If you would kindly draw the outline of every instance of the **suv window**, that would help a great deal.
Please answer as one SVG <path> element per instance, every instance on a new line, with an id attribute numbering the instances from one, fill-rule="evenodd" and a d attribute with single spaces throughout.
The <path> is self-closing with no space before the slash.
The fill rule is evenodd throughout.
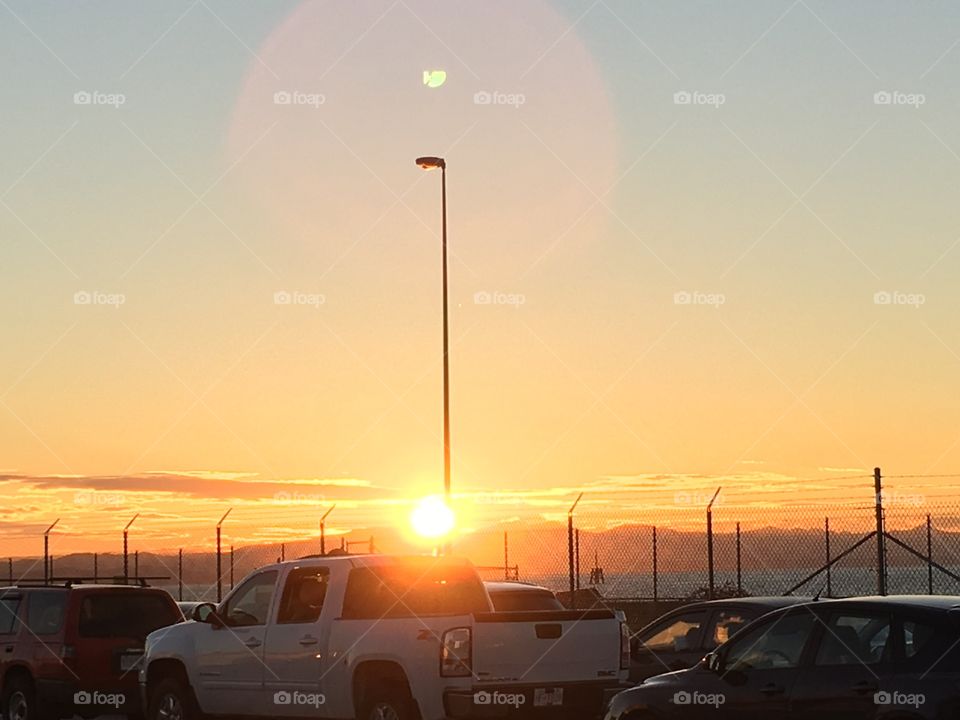
<path id="1" fill-rule="evenodd" d="M 922 656 L 937 645 L 937 627 L 931 622 L 912 619 L 904 619 L 902 624 L 905 659 L 909 661 Z"/>
<path id="2" fill-rule="evenodd" d="M 737 671 L 795 668 L 799 666 L 804 648 L 814 626 L 815 618 L 810 611 L 805 610 L 777 616 L 755 627 L 728 645 L 728 650 L 724 656 L 724 666 L 727 671 Z"/>
<path id="3" fill-rule="evenodd" d="M 706 619 L 706 611 L 701 610 L 681 614 L 668 619 L 653 628 L 639 638 L 640 648 L 655 652 L 685 651 L 696 650 L 701 628 Z"/>
<path id="4" fill-rule="evenodd" d="M 16 596 L 5 596 L 0 599 L 0 634 L 11 634 L 15 632 L 17 628 L 16 626 L 17 616 L 22 598 L 18 595 Z"/>
<path id="5" fill-rule="evenodd" d="M 267 619 L 277 579 L 277 571 L 266 571 L 258 574 L 246 580 L 224 604 L 221 615 L 228 624 L 235 626 L 252 626 L 265 624 Z"/>
<path id="6" fill-rule="evenodd" d="M 34 635 L 49 635 L 58 633 L 62 627 L 65 611 L 68 593 L 64 591 L 32 590 L 27 595 L 27 626 Z"/>
<path id="7" fill-rule="evenodd" d="M 134 638 L 142 640 L 152 631 L 178 622 L 180 618 L 173 602 L 155 593 L 110 592 L 85 595 L 80 606 L 79 631 L 80 637 L 111 638 Z"/>
<path id="8" fill-rule="evenodd" d="M 891 620 L 889 616 L 875 614 L 851 612 L 834 613 L 825 626 L 815 663 L 819 666 L 874 665 L 889 661 L 892 657 L 892 645 Z"/>
<path id="9" fill-rule="evenodd" d="M 294 568 L 288 575 L 281 600 L 277 621 L 280 624 L 310 623 L 317 621 L 320 616 L 328 585 L 329 577 L 329 572 L 327 568 Z"/>
<path id="10" fill-rule="evenodd" d="M 356 568 L 350 572 L 345 593 L 343 617 L 350 619 L 370 619 L 463 614 L 490 612 L 490 603 L 485 589 L 476 572 L 471 566 L 449 563 L 437 558 L 418 558 L 404 560 L 395 564 Z"/>
<path id="11" fill-rule="evenodd" d="M 711 650 L 728 641 L 731 637 L 757 617 L 756 613 L 740 610 L 719 610 L 715 613 L 707 632 L 704 644 L 705 649 Z"/>

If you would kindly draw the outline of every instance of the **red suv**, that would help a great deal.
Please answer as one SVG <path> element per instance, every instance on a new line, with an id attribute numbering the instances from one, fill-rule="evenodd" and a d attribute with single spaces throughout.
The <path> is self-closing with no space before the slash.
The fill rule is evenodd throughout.
<path id="1" fill-rule="evenodd" d="M 90 585 L 68 583 L 61 585 L 0 587 L 0 711 L 4 720 L 51 720 L 78 715 L 85 717 L 113 714 L 140 715 L 137 669 L 146 635 L 159 628 L 183 621 L 183 616 L 171 595 L 161 589 L 126 585 Z"/>

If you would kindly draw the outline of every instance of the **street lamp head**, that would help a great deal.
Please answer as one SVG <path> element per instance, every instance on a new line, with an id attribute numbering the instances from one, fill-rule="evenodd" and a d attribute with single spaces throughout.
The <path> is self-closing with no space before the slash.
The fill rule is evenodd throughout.
<path id="1" fill-rule="evenodd" d="M 445 169 L 446 165 L 444 158 L 427 156 L 418 158 L 417 157 L 416 164 L 424 170 L 430 170 L 436 168 Z"/>

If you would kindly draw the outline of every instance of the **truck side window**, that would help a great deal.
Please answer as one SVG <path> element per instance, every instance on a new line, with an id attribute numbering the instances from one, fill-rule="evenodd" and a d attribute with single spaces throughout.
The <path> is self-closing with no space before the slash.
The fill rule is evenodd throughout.
<path id="1" fill-rule="evenodd" d="M 52 591 L 38 590 L 29 593 L 27 609 L 27 624 L 30 631 L 36 635 L 47 635 L 56 634 L 62 627 L 66 607 L 67 591 Z"/>
<path id="2" fill-rule="evenodd" d="M 278 624 L 314 623 L 319 619 L 328 586 L 329 572 L 327 568 L 306 567 L 293 569 L 288 575 L 283 592 L 277 619 Z"/>
<path id="3" fill-rule="evenodd" d="M 221 615 L 230 626 L 249 626 L 264 625 L 268 615 L 277 579 L 277 571 L 267 571 L 256 575 L 245 582 L 238 589 L 226 602 Z"/>
<path id="4" fill-rule="evenodd" d="M 17 616 L 21 600 L 19 596 L 5 596 L 0 599 L 0 634 L 10 634 L 14 633 L 18 630 L 17 623 Z"/>

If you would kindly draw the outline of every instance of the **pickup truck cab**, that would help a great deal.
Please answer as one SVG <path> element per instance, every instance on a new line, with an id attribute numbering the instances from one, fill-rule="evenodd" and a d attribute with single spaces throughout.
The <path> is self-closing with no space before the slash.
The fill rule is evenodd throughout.
<path id="1" fill-rule="evenodd" d="M 608 610 L 496 613 L 476 569 L 466 560 L 447 557 L 408 557 L 371 555 L 309 558 L 271 565 L 251 573 L 218 607 L 201 606 L 193 613 L 196 620 L 149 635 L 139 677 L 149 720 L 194 720 L 200 716 L 301 717 L 372 720 L 438 720 L 536 715 L 548 708 L 552 717 L 585 720 L 600 715 L 605 697 L 623 684 L 629 662 L 629 634 L 620 619 Z"/>

